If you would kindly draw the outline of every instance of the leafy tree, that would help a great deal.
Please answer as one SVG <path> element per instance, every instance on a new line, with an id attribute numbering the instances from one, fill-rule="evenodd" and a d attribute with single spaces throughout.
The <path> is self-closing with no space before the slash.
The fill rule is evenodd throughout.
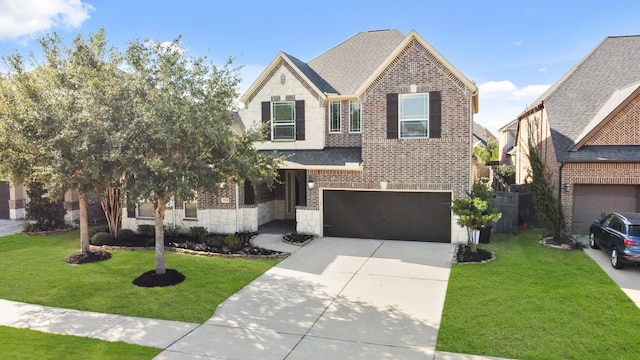
<path id="1" fill-rule="evenodd" d="M 527 186 L 534 196 L 534 202 L 539 221 L 544 229 L 550 232 L 554 239 L 562 243 L 569 242 L 570 238 L 567 228 L 561 201 L 555 195 L 551 172 L 547 168 L 532 136 L 529 136 L 527 157 L 530 164 L 528 171 L 528 179 Z M 533 130 L 528 133 L 533 135 Z"/>
<path id="2" fill-rule="evenodd" d="M 89 195 L 100 196 L 102 190 L 111 184 L 121 170 L 120 162 L 123 137 L 121 132 L 130 112 L 130 105 L 123 74 L 119 67 L 121 59 L 117 51 L 107 46 L 104 29 L 86 38 L 78 35 L 69 47 L 56 34 L 48 35 L 38 40 L 44 55 L 44 61 L 39 62 L 31 55 L 32 64 L 27 66 L 22 56 L 17 53 L 3 58 L 11 71 L 0 87 L 0 101 L 4 106 L 0 107 L 0 155 L 3 160 L 0 166 L 0 173 L 7 174 L 15 182 L 20 183 L 34 175 L 42 180 L 52 196 L 60 198 L 68 190 L 76 190 L 79 195 L 81 251 L 89 253 L 89 240 L 87 202 Z"/>
<path id="3" fill-rule="evenodd" d="M 472 252 L 478 252 L 475 241 L 476 233 L 483 227 L 487 227 L 496 223 L 502 216 L 491 202 L 491 196 L 484 184 L 476 183 L 471 192 L 467 193 L 467 198 L 454 199 L 453 203 L 452 210 L 458 216 L 457 225 L 467 228 L 468 242 Z"/>
<path id="4" fill-rule="evenodd" d="M 484 164 L 490 161 L 497 161 L 499 158 L 499 148 L 497 140 L 493 138 L 489 138 L 487 142 L 487 146 L 485 147 L 477 146 L 473 148 L 473 152 L 480 162 Z"/>
<path id="5" fill-rule="evenodd" d="M 129 126 L 130 137 L 123 188 L 130 200 L 143 199 L 152 203 L 155 223 L 156 274 L 165 274 L 163 219 L 167 203 L 173 198 L 192 200 L 198 191 L 214 192 L 218 183 L 248 179 L 270 183 L 276 178 L 277 159 L 259 154 L 252 145 L 264 136 L 258 128 L 236 136 L 231 130 L 233 102 L 237 95 L 237 69 L 231 68 L 231 59 L 221 69 L 208 63 L 206 59 L 189 57 L 180 46 L 180 38 L 168 43 L 136 40 L 130 43 L 126 52 L 127 70 L 133 88 L 132 96 L 135 106 Z"/>

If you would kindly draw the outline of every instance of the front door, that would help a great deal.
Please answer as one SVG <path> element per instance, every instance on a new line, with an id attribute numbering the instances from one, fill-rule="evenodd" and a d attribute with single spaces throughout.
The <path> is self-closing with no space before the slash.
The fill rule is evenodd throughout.
<path id="1" fill-rule="evenodd" d="M 295 220 L 296 210 L 296 191 L 297 187 L 296 178 L 296 171 L 287 170 L 285 173 L 285 219 L 290 220 Z"/>

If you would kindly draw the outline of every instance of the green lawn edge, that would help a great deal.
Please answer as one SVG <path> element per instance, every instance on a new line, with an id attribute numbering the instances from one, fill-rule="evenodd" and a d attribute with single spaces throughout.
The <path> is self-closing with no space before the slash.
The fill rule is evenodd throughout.
<path id="1" fill-rule="evenodd" d="M 461 264 L 452 266 L 436 349 L 441 351 L 519 359 L 602 359 L 607 358 L 640 359 L 640 310 L 583 250 L 561 250 L 544 247 L 539 243 L 540 230 L 521 231 L 518 235 L 492 234 L 491 243 L 480 246 L 496 254 L 496 261 L 484 264 Z"/>
<path id="2" fill-rule="evenodd" d="M 162 349 L 129 344 L 122 342 L 110 342 L 87 338 L 65 335 L 50 334 L 32 330 L 0 326 L 0 353 L 3 359 L 76 359 L 99 360 L 103 359 L 144 360 L 151 359 L 160 353 Z"/>
<path id="3" fill-rule="evenodd" d="M 66 256 L 79 250 L 80 243 L 78 230 L 50 236 L 30 236 L 22 234 L 0 237 L 0 266 L 3 270 L 3 275 L 0 279 L 0 298 L 15 301 L 48 306 L 140 317 L 199 323 L 203 323 L 211 317 L 215 309 L 220 303 L 277 264 L 279 260 L 263 259 L 225 258 L 202 257 L 176 253 L 166 253 L 166 267 L 175 269 L 186 276 L 185 282 L 171 287 L 143 288 L 133 285 L 132 281 L 144 272 L 155 269 L 155 255 L 153 251 L 130 251 L 122 250 L 112 251 L 113 257 L 109 260 L 80 265 L 69 265 L 64 260 Z"/>

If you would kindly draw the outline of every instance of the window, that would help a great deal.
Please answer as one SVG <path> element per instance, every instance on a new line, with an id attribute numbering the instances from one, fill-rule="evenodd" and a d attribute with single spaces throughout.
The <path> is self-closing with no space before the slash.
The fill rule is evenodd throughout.
<path id="1" fill-rule="evenodd" d="M 330 114 L 329 129 L 329 133 L 341 133 L 341 103 L 338 101 L 331 101 L 329 107 Z"/>
<path id="2" fill-rule="evenodd" d="M 295 102 L 291 101 L 284 102 L 272 102 L 272 140 L 295 140 Z"/>
<path id="3" fill-rule="evenodd" d="M 154 218 L 153 204 L 150 202 L 143 201 L 139 201 L 137 204 L 137 208 L 138 212 L 137 216 L 143 218 Z"/>
<path id="4" fill-rule="evenodd" d="M 359 101 L 350 101 L 350 113 L 349 128 L 349 132 L 354 133 L 361 133 L 361 105 Z"/>
<path id="5" fill-rule="evenodd" d="M 193 201 L 195 202 L 184 202 L 183 208 L 184 210 L 184 218 L 187 219 L 197 219 L 197 202 Z"/>
<path id="6" fill-rule="evenodd" d="M 429 135 L 429 97 L 428 93 L 423 93 L 421 94 L 403 94 L 399 95 L 399 118 L 400 138 L 427 138 Z"/>

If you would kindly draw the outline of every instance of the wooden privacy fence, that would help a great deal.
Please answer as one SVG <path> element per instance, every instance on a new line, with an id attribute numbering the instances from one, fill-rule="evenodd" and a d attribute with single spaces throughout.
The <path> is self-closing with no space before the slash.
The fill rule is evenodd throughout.
<path id="1" fill-rule="evenodd" d="M 493 231 L 500 233 L 516 233 L 519 225 L 526 223 L 530 225 L 535 225 L 537 218 L 533 201 L 533 195 L 521 188 L 519 192 L 493 192 L 493 203 L 502 214 L 502 218 L 493 226 Z"/>
<path id="2" fill-rule="evenodd" d="M 493 231 L 499 233 L 516 233 L 518 229 L 518 217 L 519 197 L 519 193 L 503 192 L 493 192 L 493 203 L 498 209 L 498 211 L 502 213 L 502 217 L 497 223 L 493 225 Z"/>

